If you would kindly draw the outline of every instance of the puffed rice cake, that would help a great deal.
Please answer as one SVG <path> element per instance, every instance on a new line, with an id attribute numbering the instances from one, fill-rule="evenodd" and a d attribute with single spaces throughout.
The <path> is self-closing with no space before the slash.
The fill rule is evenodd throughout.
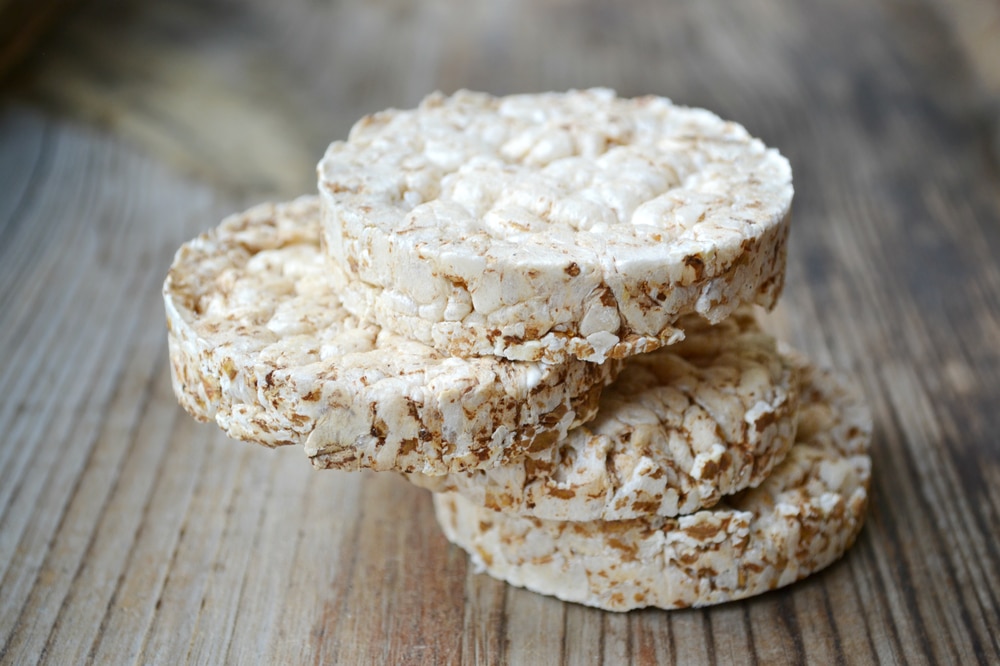
<path id="1" fill-rule="evenodd" d="M 179 248 L 163 287 L 174 392 L 185 409 L 201 421 L 213 419 L 231 437 L 271 446 L 301 443 L 316 466 L 343 469 L 367 469 L 437 474 L 490 467 L 528 451 L 542 449 L 565 437 L 570 428 L 594 416 L 600 391 L 617 374 L 617 364 L 596 365 L 579 360 L 557 365 L 514 362 L 494 357 L 454 358 L 355 318 L 343 309 L 328 276 L 327 260 L 320 248 L 319 204 L 316 197 L 304 197 L 288 204 L 265 204 L 225 219 L 221 225 Z"/>
<path id="2" fill-rule="evenodd" d="M 511 584 L 569 601 L 615 611 L 651 606 L 667 609 L 709 605 L 744 598 L 792 583 L 833 563 L 853 544 L 861 528 L 868 497 L 871 461 L 868 452 L 871 434 L 871 417 L 860 395 L 842 379 L 803 363 L 797 441 L 783 463 L 758 487 L 726 498 L 715 507 L 677 518 L 655 517 L 625 521 L 564 522 L 522 517 L 483 508 L 455 493 L 434 495 L 436 516 L 447 538 L 468 552 L 476 568 Z"/>
<path id="3" fill-rule="evenodd" d="M 496 354 L 512 359 L 560 361 L 568 355 L 597 362 L 647 352 L 679 339 L 678 317 L 695 311 L 715 324 L 746 302 L 772 307 L 782 288 L 793 189 L 789 164 L 776 150 L 767 148 L 741 126 L 701 109 L 680 107 L 661 97 L 621 99 L 608 89 L 495 97 L 467 91 L 427 97 L 415 111 L 388 110 L 361 119 L 346 140 L 332 143 L 318 167 L 326 247 L 346 275 L 339 284 L 346 308 L 397 333 L 459 356 Z"/>
<path id="4" fill-rule="evenodd" d="M 761 484 L 773 467 L 782 461 L 795 439 L 798 380 L 794 363 L 778 351 L 775 339 L 760 330 L 752 310 L 746 307 L 713 327 L 695 315 L 684 326 L 689 336 L 683 341 L 647 354 L 629 357 L 617 380 L 603 392 L 596 419 L 572 430 L 566 439 L 555 446 L 493 469 L 430 477 L 410 475 L 412 482 L 436 492 L 456 492 L 480 506 L 515 514 L 551 520 L 589 521 L 689 514 L 718 502 L 722 496 Z"/>

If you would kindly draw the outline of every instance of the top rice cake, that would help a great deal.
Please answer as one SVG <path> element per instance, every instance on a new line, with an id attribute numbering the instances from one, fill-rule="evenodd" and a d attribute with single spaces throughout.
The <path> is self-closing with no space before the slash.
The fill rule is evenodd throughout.
<path id="1" fill-rule="evenodd" d="M 354 126 L 347 141 L 333 142 L 318 167 L 325 244 L 332 259 L 346 270 L 339 277 L 346 307 L 359 316 L 368 315 L 385 328 L 456 355 L 497 355 L 518 360 L 560 361 L 569 355 L 596 362 L 650 351 L 681 338 L 677 318 L 693 311 L 716 323 L 744 303 L 773 306 L 782 289 L 792 190 L 789 162 L 739 126 L 704 110 L 680 107 L 659 96 L 623 100 L 606 88 L 581 91 L 496 97 L 463 90 L 449 97 L 434 93 L 413 110 L 388 110 L 364 118 Z"/>

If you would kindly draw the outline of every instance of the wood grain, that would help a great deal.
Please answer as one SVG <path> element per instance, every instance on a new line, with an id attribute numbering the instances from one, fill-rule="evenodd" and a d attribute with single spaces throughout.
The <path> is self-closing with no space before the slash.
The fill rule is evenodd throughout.
<path id="1" fill-rule="evenodd" d="M 989 147 L 998 68 L 975 29 L 985 9 L 968 2 L 853 0 L 822 4 L 777 0 L 603 3 L 558 1 L 465 2 L 136 1 L 83 3 L 4 88 L 0 117 L 0 424 L 0 663 L 88 663 L 998 663 L 1000 656 L 1000 266 L 1000 171 Z M 609 84 L 624 94 L 657 93 L 737 119 L 791 158 L 797 189 L 786 293 L 768 326 L 814 358 L 852 372 L 862 384 L 876 418 L 874 496 L 866 528 L 846 559 L 800 584 L 750 600 L 703 610 L 609 614 L 535 595 L 476 574 L 438 532 L 427 495 L 390 475 L 314 472 L 300 451 L 270 451 L 228 440 L 212 426 L 195 423 L 177 407 L 170 391 L 159 287 L 177 245 L 251 202 L 313 190 L 313 166 L 328 141 L 344 136 L 354 118 L 381 107 L 412 105 L 429 90 L 468 87 L 501 93 Z"/>

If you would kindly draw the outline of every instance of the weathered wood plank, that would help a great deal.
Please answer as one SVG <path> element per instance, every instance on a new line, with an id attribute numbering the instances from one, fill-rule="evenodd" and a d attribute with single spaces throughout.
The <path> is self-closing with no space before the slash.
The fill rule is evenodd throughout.
<path id="1" fill-rule="evenodd" d="M 9 438 L 3 448 L 4 474 L 2 589 L 4 652 L 41 655 L 62 614 L 84 611 L 102 586 L 92 577 L 117 576 L 113 560 L 89 557 L 102 530 L 118 537 L 120 514 L 106 512 L 109 493 L 118 488 L 123 454 L 135 444 L 133 427 L 149 404 L 140 399 L 152 376 L 163 374 L 163 329 L 142 324 L 159 317 L 155 298 L 159 282 L 136 235 L 153 244 L 161 243 L 163 225 L 151 230 L 130 223 L 135 203 L 160 207 L 160 189 L 136 203 L 132 194 L 117 192 L 115 180 L 128 173 L 138 193 L 149 174 L 116 147 L 73 132 L 61 134 L 54 148 L 39 142 L 39 150 L 52 152 L 47 184 L 35 189 L 34 200 L 10 212 L 22 216 L 13 239 L 32 239 L 34 230 L 44 231 L 46 239 L 21 246 L 28 260 L 3 263 L 17 272 L 4 281 L 27 298 L 12 308 L 14 329 L 5 328 L 13 362 L 5 367 L 5 385 L 20 393 L 7 420 Z M 74 650 L 87 649 L 78 639 L 86 627 L 70 622 L 64 625 Z M 192 204 L 206 191 L 192 186 Z M 148 465 L 150 458 L 132 458 L 134 465 Z M 51 196 L 56 191 L 71 195 L 65 198 Z M 36 292 L 38 284 L 50 287 Z"/>
<path id="2" fill-rule="evenodd" d="M 505 659 L 505 645 L 504 641 L 506 617 L 504 611 L 507 585 L 486 576 L 473 574 L 465 576 L 464 613 L 461 640 L 462 644 L 461 663 L 468 664 L 482 664 L 503 663 Z M 567 646 L 567 654 L 571 653 L 577 643 L 570 642 Z M 567 609 L 567 614 L 572 613 L 574 609 Z"/>
<path id="3" fill-rule="evenodd" d="M 298 548 L 299 534 L 303 529 L 299 519 L 289 520 L 288 510 L 290 506 L 296 510 L 304 504 L 312 470 L 298 456 L 272 452 L 267 457 L 268 478 L 264 486 L 270 490 L 262 502 L 262 515 L 250 549 L 246 551 L 248 558 L 239 587 L 239 599 L 231 637 L 226 647 L 225 661 L 233 663 L 250 663 L 261 658 L 278 638 L 280 617 L 297 603 L 297 598 L 288 594 Z M 234 539 L 234 547 L 245 549 L 245 542 Z M 217 640 L 208 634 L 204 642 L 209 645 Z"/>
<path id="4" fill-rule="evenodd" d="M 182 528 L 201 471 L 217 437 L 210 431 L 196 424 L 181 413 L 157 410 L 171 419 L 160 436 L 167 438 L 168 452 L 161 465 L 155 468 L 156 477 L 141 508 L 141 521 L 128 554 L 128 559 L 122 566 L 111 597 L 103 608 L 97 635 L 89 647 L 88 661 L 98 664 L 114 662 L 136 663 L 155 617 L 162 610 L 161 593 L 171 572 L 172 556 L 184 534 Z M 169 383 L 169 378 L 161 374 L 158 383 L 165 388 Z"/>
<path id="5" fill-rule="evenodd" d="M 576 634 L 571 632 L 564 619 L 567 612 L 566 606 L 555 599 L 534 594 L 519 588 L 509 588 L 506 593 L 504 632 L 505 648 L 505 657 L 508 663 L 560 663 L 564 660 L 565 646 L 576 638 Z M 587 655 L 592 659 L 601 659 L 602 651 Z"/>

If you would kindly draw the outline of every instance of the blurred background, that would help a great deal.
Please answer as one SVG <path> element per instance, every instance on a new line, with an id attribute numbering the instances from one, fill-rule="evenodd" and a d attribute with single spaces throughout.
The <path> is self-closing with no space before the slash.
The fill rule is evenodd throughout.
<path id="1" fill-rule="evenodd" d="M 0 73 L 15 96 L 115 132 L 182 169 L 227 188 L 286 197 L 312 188 L 312 167 L 329 141 L 343 137 L 359 116 L 386 107 L 411 107 L 432 90 L 452 91 L 464 87 L 500 94 L 594 86 L 614 87 L 621 95 L 661 94 L 688 105 L 704 106 L 737 120 L 802 163 L 816 148 L 803 143 L 801 133 L 824 120 L 822 107 L 855 113 L 860 120 L 875 123 L 908 105 L 914 96 L 962 113 L 989 132 L 996 130 L 1000 95 L 1000 3 L 990 0 L 944 0 L 822 3 L 781 0 L 683 2 L 571 0 L 506 0 L 487 2 L 381 0 L 377 1 L 155 0 L 1 0 L 0 5 Z"/>

